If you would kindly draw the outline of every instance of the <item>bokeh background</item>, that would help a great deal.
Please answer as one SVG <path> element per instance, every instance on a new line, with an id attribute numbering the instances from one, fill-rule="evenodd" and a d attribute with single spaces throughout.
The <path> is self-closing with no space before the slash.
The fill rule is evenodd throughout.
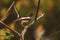
<path id="1" fill-rule="evenodd" d="M 9 8 L 13 1 L 16 1 L 15 4 L 14 4 L 17 9 L 20 16 L 26 16 L 27 14 L 31 14 L 32 12 L 33 15 L 29 23 L 33 21 L 35 17 L 36 13 L 36 10 L 38 5 L 36 4 L 38 4 L 38 0 L 0 0 L 0 20 L 1 20 L 8 25 L 12 27 L 11 28 L 19 32 L 21 32 L 21 31 L 23 28 L 19 22 L 14 23 L 13 20 L 15 20 L 17 17 L 17 15 L 13 7 L 12 8 L 8 13 L 7 13 L 6 12 L 8 8 Z M 41 13 L 44 13 L 46 15 L 40 19 L 35 23 L 32 25 L 34 26 L 31 28 L 35 30 L 37 26 L 41 24 L 44 25 L 44 29 L 46 30 L 46 34 L 45 35 L 47 36 L 56 32 L 60 30 L 60 0 L 40 0 L 40 8 L 38 14 L 39 17 Z M 0 24 L 0 40 L 18 40 L 18 38 L 15 34 L 14 36 L 14 33 L 13 33 L 8 29 L 3 26 L 5 25 Z M 60 34 L 58 33 L 52 37 L 49 37 L 53 39 L 51 40 L 59 40 L 59 36 Z M 27 38 L 24 40 L 30 40 L 28 39 L 32 40 L 34 39 Z M 8 15 L 8 17 L 5 19 L 3 19 L 7 16 L 6 15 Z M 28 34 L 29 32 L 26 34 L 30 36 L 30 34 Z M 9 14 L 9 15 L 7 14 L 10 13 Z M 30 32 L 32 32 L 31 30 Z M 58 34 L 58 35 L 57 36 L 57 34 Z M 31 34 L 31 36 L 32 36 L 32 35 Z"/>

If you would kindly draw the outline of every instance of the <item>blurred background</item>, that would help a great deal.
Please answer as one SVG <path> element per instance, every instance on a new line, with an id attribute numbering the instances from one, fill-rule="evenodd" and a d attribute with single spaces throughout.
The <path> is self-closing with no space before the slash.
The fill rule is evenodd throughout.
<path id="1" fill-rule="evenodd" d="M 30 20 L 29 23 L 33 21 L 35 18 L 37 8 L 38 4 L 38 0 L 4 0 L 0 0 L 0 20 L 7 24 L 8 25 L 13 29 L 21 33 L 21 30 L 23 30 L 23 27 L 20 23 L 20 21 L 14 23 L 13 20 L 17 19 L 17 15 L 15 10 L 13 6 L 8 13 L 6 13 L 8 9 L 12 3 L 14 1 L 15 1 L 15 4 L 14 5 L 18 11 L 19 15 L 22 16 L 22 17 L 27 15 L 28 17 L 29 14 L 33 14 L 33 15 Z M 38 16 L 40 16 L 42 12 L 43 13 L 46 15 L 40 19 L 35 23 L 33 25 L 32 29 L 36 30 L 37 26 L 41 24 L 43 25 L 45 26 L 43 26 L 46 31 L 46 36 L 56 32 L 60 30 L 60 0 L 40 0 L 40 8 L 38 14 Z M 18 40 L 18 37 L 15 36 L 18 36 L 13 34 L 15 33 L 13 33 L 8 29 L 4 27 L 5 26 L 0 23 L 0 40 Z M 28 38 L 30 39 L 26 38 L 25 40 L 30 40 L 28 39 L 32 40 L 34 39 L 32 39 Z M 29 31 L 26 35 L 29 35 L 30 37 Z M 57 39 L 60 40 L 58 38 L 60 37 L 57 38 L 58 35 L 57 34 L 56 39 L 57 40 Z M 55 37 L 54 35 L 54 38 L 50 37 L 54 40 L 56 40 L 54 39 Z M 28 24 L 27 22 L 26 24 Z M 31 29 L 30 27 L 29 29 Z M 7 17 L 7 15 L 8 15 L 8 16 Z M 31 32 L 31 31 L 30 30 L 30 32 Z M 31 36 L 32 36 L 32 35 L 31 34 Z M 26 36 L 26 37 L 27 37 L 28 36 Z"/>

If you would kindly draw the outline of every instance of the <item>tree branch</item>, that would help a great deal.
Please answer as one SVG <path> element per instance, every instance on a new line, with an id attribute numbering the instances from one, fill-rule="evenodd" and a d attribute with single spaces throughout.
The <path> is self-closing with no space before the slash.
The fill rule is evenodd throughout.
<path id="1" fill-rule="evenodd" d="M 35 20 L 33 21 L 29 24 L 25 26 L 24 27 L 24 28 L 21 33 L 21 34 L 11 28 L 9 28 L 11 27 L 5 24 L 5 23 L 0 20 L 0 23 L 4 25 L 6 25 L 4 26 L 13 32 L 13 33 L 18 35 L 20 38 L 20 40 L 24 40 L 24 36 L 28 28 L 32 26 L 31 25 L 35 23 L 35 21 L 38 21 L 42 16 L 43 18 L 44 14 L 40 14 L 42 15 L 38 17 L 37 18 L 39 9 L 40 1 L 40 0 L 38 1 L 38 5 L 36 13 Z M 14 5 L 15 1 L 13 1 L 6 13 L 8 13 L 11 9 L 13 6 L 15 10 L 17 14 L 17 19 L 12 22 L 20 21 L 22 19 L 18 17 L 20 17 L 18 12 L 15 6 L 12 5 Z M 9 14 L 4 18 L 5 20 L 7 18 Z"/>
<path id="2" fill-rule="evenodd" d="M 2 19 L 3 22 L 6 18 L 7 18 L 9 14 L 8 13 L 11 9 L 15 3 L 15 2 L 14 0 L 8 9 L 6 13 L 7 14 L 5 18 Z"/>
<path id="3" fill-rule="evenodd" d="M 17 18 L 21 17 L 20 16 L 16 7 L 15 6 L 14 4 L 14 9 L 17 15 Z"/>
<path id="4" fill-rule="evenodd" d="M 31 23 L 26 26 L 24 26 L 24 28 L 21 33 L 22 37 L 23 40 L 24 40 L 24 36 L 28 28 L 32 26 L 31 25 L 35 23 L 35 21 L 32 21 Z M 38 19 L 35 19 L 38 21 L 42 16 L 43 18 L 44 14 L 40 14 L 42 15 L 36 18 Z"/>
<path id="5" fill-rule="evenodd" d="M 37 10 L 36 12 L 35 21 L 36 21 L 38 14 L 40 6 L 40 0 L 38 2 Z"/>
<path id="6" fill-rule="evenodd" d="M 47 38 L 51 37 L 57 34 L 58 33 L 60 33 L 60 31 L 58 31 L 54 33 L 47 36 Z"/>
<path id="7" fill-rule="evenodd" d="M 21 36 L 21 34 L 11 28 L 9 28 L 11 27 L 5 24 L 5 23 L 0 20 L 0 23 L 4 25 L 4 26 L 10 30 L 15 34 L 17 34 L 20 38 Z"/>

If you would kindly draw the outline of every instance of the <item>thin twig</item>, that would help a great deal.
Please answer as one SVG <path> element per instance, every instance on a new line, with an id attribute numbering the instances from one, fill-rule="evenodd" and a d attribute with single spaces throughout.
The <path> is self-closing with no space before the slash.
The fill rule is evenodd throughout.
<path id="1" fill-rule="evenodd" d="M 24 36 L 28 28 L 33 24 L 34 24 L 35 21 L 32 21 L 31 23 L 25 26 L 24 27 L 24 28 L 21 33 L 22 37 L 23 40 L 24 40 Z M 37 20 L 36 18 L 37 22 L 42 16 L 43 18 L 44 14 L 41 14 L 41 16 L 37 17 Z M 17 18 L 19 19 L 14 20 L 14 22 L 22 20 L 20 19 L 22 18 Z"/>
<path id="2" fill-rule="evenodd" d="M 58 31 L 54 33 L 47 36 L 47 38 L 51 37 L 57 34 L 58 33 L 60 33 L 60 31 Z"/>
<path id="3" fill-rule="evenodd" d="M 0 20 L 0 23 L 3 24 L 3 25 L 14 33 L 18 35 L 20 38 L 21 34 L 11 28 L 9 28 L 11 27 L 5 24 L 5 23 Z"/>
<path id="4" fill-rule="evenodd" d="M 8 16 L 10 14 L 8 13 L 11 9 L 15 3 L 15 2 L 14 0 L 8 9 L 6 13 L 7 14 L 5 18 L 2 19 L 3 22 Z"/>
<path id="5" fill-rule="evenodd" d="M 21 33 L 23 40 L 24 40 L 24 36 L 28 28 L 32 26 L 31 25 L 35 23 L 35 21 L 32 21 L 31 23 L 26 26 L 24 26 L 24 28 Z M 43 18 L 44 14 L 40 14 L 42 15 L 38 17 L 37 20 L 38 21 L 42 16 Z"/>
<path id="6" fill-rule="evenodd" d="M 38 14 L 40 6 L 40 0 L 38 2 L 37 12 L 36 10 L 36 12 L 35 21 L 36 21 Z"/>
<path id="7" fill-rule="evenodd" d="M 14 4 L 14 9 L 17 15 L 17 18 L 21 17 L 20 16 L 16 7 L 15 6 Z"/>

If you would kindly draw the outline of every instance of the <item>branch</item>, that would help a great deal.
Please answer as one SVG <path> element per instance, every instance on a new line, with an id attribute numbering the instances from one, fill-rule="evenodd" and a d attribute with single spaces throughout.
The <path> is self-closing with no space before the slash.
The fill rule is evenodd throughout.
<path id="1" fill-rule="evenodd" d="M 21 17 L 20 16 L 16 7 L 15 6 L 14 4 L 14 9 L 17 15 L 17 18 Z"/>
<path id="2" fill-rule="evenodd" d="M 60 31 L 58 31 L 54 33 L 47 36 L 47 38 L 51 37 L 57 34 L 58 33 L 60 33 Z"/>
<path id="3" fill-rule="evenodd" d="M 38 15 L 40 4 L 40 0 L 38 2 L 38 3 L 37 11 L 36 11 L 35 22 L 36 20 Z"/>
<path id="4" fill-rule="evenodd" d="M 6 13 L 7 14 L 8 14 L 7 16 L 6 14 L 6 17 L 1 20 L 4 21 L 8 16 L 9 15 L 8 13 L 11 9 L 13 6 L 15 2 L 14 0 L 8 9 Z"/>
<path id="5" fill-rule="evenodd" d="M 23 40 L 24 40 L 24 36 L 28 28 L 33 24 L 34 24 L 35 20 L 33 21 L 29 24 L 26 26 L 24 26 L 24 28 L 21 33 L 22 37 Z M 40 18 L 44 16 L 44 14 L 40 14 L 42 15 L 40 16 L 36 19 L 38 21 Z M 20 21 L 22 19 L 20 18 L 17 19 L 12 22 Z"/>
<path id="6" fill-rule="evenodd" d="M 9 28 L 11 27 L 5 24 L 5 23 L 0 20 L 0 23 L 4 25 L 4 26 L 10 30 L 15 34 L 16 34 L 20 37 L 21 37 L 20 33 L 19 33 L 11 28 Z"/>
<path id="7" fill-rule="evenodd" d="M 21 36 L 22 34 L 22 39 L 24 40 L 24 36 L 28 28 L 32 26 L 31 25 L 35 23 L 35 21 L 32 21 L 31 23 L 24 27 L 24 29 L 22 31 Z M 38 21 L 42 16 L 43 18 L 44 14 L 40 14 L 42 15 L 40 16 L 36 19 Z"/>

